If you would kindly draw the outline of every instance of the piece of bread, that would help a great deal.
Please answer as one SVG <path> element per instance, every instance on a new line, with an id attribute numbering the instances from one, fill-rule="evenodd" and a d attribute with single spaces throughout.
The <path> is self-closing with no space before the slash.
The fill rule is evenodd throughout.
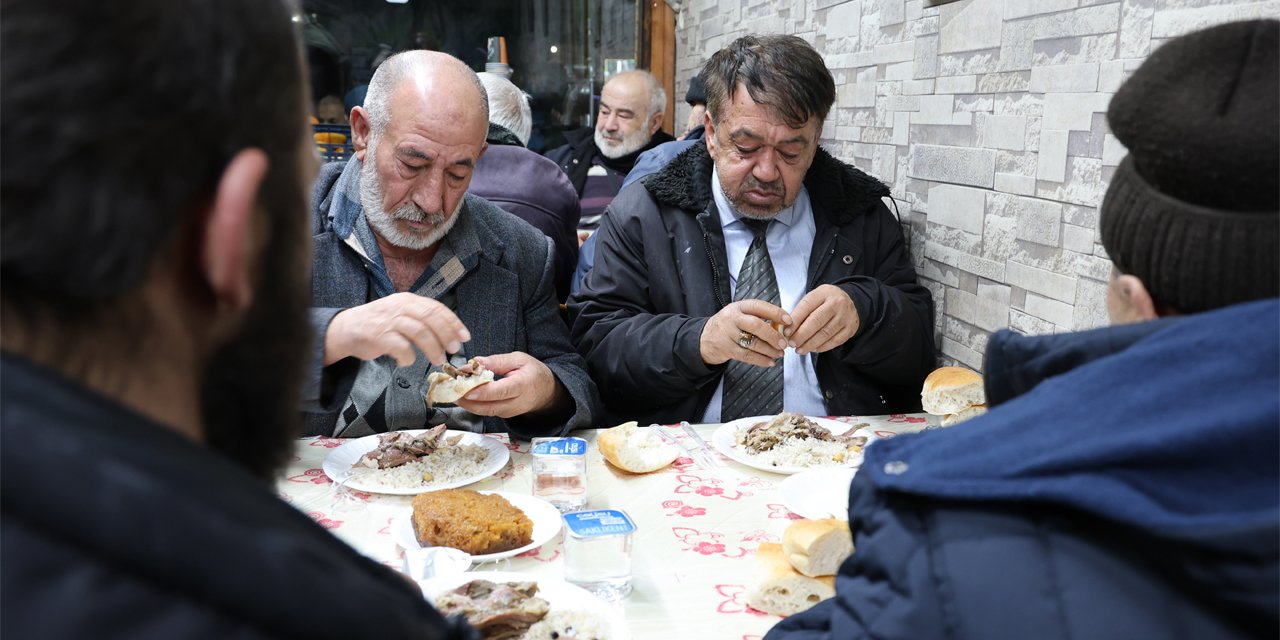
<path id="1" fill-rule="evenodd" d="M 427 406 L 431 407 L 438 403 L 443 404 L 452 404 L 463 397 L 474 388 L 494 381 L 494 373 L 472 359 L 464 367 L 454 368 L 446 364 L 444 370 L 429 374 L 427 378 L 429 385 L 427 395 Z M 459 370 L 466 372 L 474 371 L 475 374 L 459 373 Z"/>
<path id="2" fill-rule="evenodd" d="M 944 416 L 941 422 L 941 426 L 946 427 L 952 426 L 986 413 L 988 408 L 985 404 L 968 407 L 958 412 Z"/>
<path id="3" fill-rule="evenodd" d="M 653 430 L 660 427 L 640 427 L 633 421 L 602 431 L 597 437 L 597 445 L 604 458 L 615 467 L 633 473 L 649 473 L 666 467 L 679 457 L 681 450 L 673 444 L 665 441 Z"/>
<path id="4" fill-rule="evenodd" d="M 793 567 L 802 574 L 812 577 L 834 575 L 843 561 L 851 555 L 854 551 L 848 522 L 836 519 L 819 519 L 817 520 L 800 520 L 793 523 L 784 532 L 782 546 L 788 560 Z"/>
<path id="5" fill-rule="evenodd" d="M 529 545 L 532 540 L 533 523 L 524 512 L 498 494 L 482 494 L 468 489 L 448 489 L 419 494 L 412 499 L 414 532 L 419 542 L 425 546 L 440 546 L 460 549 L 475 556 L 502 552 Z"/>
<path id="6" fill-rule="evenodd" d="M 986 401 L 982 377 L 974 371 L 961 367 L 942 367 L 932 372 L 925 380 L 921 394 L 923 410 L 934 415 L 944 415 L 957 413 L 971 406 L 984 405 Z"/>
<path id="7" fill-rule="evenodd" d="M 757 549 L 753 576 L 747 586 L 746 599 L 749 606 L 758 610 L 777 615 L 788 616 L 806 610 L 819 602 L 835 595 L 834 576 L 827 576 L 816 578 L 803 575 L 796 571 L 787 560 L 781 544 L 763 543 Z"/>

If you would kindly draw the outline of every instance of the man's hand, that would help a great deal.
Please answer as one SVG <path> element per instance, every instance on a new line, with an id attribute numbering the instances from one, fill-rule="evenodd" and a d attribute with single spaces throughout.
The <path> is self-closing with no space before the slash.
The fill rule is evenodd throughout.
<path id="1" fill-rule="evenodd" d="M 474 358 L 502 378 L 477 387 L 456 402 L 456 405 L 476 415 L 511 418 L 528 414 L 550 411 L 567 400 L 567 393 L 544 363 L 523 351 Z"/>
<path id="2" fill-rule="evenodd" d="M 433 364 L 445 363 L 446 354 L 457 352 L 470 337 L 469 332 L 453 312 L 438 301 L 403 291 L 360 306 L 345 310 L 334 316 L 326 331 L 324 364 L 327 366 L 344 358 L 353 356 L 362 360 L 372 360 L 384 355 L 391 355 L 401 367 L 410 365 L 416 360 L 415 347 L 422 351 Z"/>
<path id="3" fill-rule="evenodd" d="M 798 303 L 791 315 L 796 327 L 788 336 L 790 346 L 794 347 L 797 354 L 802 355 L 810 352 L 823 353 L 843 344 L 855 335 L 860 326 L 860 319 L 856 308 L 848 294 L 835 285 L 823 284 L 811 291 Z"/>
<path id="4" fill-rule="evenodd" d="M 709 365 L 719 365 L 731 359 L 762 367 L 773 366 L 775 360 L 782 356 L 787 343 L 783 335 L 769 323 L 775 323 L 780 327 L 792 325 L 792 318 L 778 306 L 759 300 L 742 300 L 727 305 L 708 320 L 700 337 L 700 350 L 703 360 Z M 744 332 L 756 337 L 745 348 L 738 343 Z"/>

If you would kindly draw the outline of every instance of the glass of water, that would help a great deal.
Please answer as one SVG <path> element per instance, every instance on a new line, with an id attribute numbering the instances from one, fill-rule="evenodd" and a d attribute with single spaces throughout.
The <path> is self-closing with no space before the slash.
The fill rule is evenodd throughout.
<path id="1" fill-rule="evenodd" d="M 632 547 L 635 524 L 624 511 L 607 509 L 568 513 L 564 515 L 567 531 L 564 543 L 564 576 L 566 581 L 581 587 L 606 601 L 615 601 L 628 595 L 632 588 Z"/>

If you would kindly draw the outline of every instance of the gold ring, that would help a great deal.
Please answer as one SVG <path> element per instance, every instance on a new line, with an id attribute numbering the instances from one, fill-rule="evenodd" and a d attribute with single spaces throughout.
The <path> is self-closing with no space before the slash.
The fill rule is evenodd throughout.
<path id="1" fill-rule="evenodd" d="M 743 349 L 749 349 L 756 338 L 756 336 L 746 331 L 740 331 L 740 335 L 737 342 Z"/>

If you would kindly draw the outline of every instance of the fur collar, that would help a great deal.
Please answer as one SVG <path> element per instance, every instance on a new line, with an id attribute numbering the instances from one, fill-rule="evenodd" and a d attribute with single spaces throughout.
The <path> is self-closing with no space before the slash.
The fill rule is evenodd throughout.
<path id="1" fill-rule="evenodd" d="M 874 209 L 882 197 L 890 195 L 889 188 L 877 179 L 848 164 L 840 162 L 820 146 L 804 181 L 815 210 L 821 210 L 834 220 L 841 221 Z M 661 205 L 673 206 L 695 214 L 705 211 L 712 199 L 711 182 L 712 162 L 705 144 L 697 144 L 674 158 L 660 171 L 641 180 L 652 196 Z"/>

